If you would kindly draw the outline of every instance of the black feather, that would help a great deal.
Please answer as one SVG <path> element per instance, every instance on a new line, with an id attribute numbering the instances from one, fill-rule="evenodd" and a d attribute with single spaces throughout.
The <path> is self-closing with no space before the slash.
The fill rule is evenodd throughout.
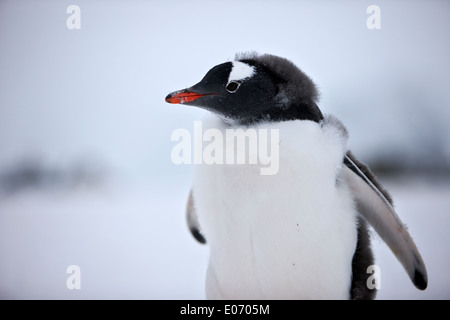
<path id="1" fill-rule="evenodd" d="M 289 60 L 284 58 L 268 54 L 259 55 L 254 51 L 249 53 L 240 53 L 235 56 L 236 60 L 262 69 L 274 79 L 278 86 L 278 90 L 274 99 L 275 107 L 266 114 L 272 121 L 301 120 L 311 120 L 319 123 L 324 117 L 317 105 L 319 99 L 319 93 L 312 79 L 308 76 Z"/>
<path id="2" fill-rule="evenodd" d="M 387 190 L 383 188 L 383 187 L 378 181 L 376 177 L 373 172 L 369 169 L 369 167 L 360 161 L 349 151 L 348 151 L 346 155 L 352 160 L 361 171 L 373 184 L 383 195 L 389 203 L 393 206 L 393 201 L 392 197 Z M 359 176 L 359 172 L 357 172 L 351 163 L 345 158 L 344 159 L 344 164 L 355 173 Z"/>
<path id="3" fill-rule="evenodd" d="M 371 274 L 367 272 L 367 268 L 372 265 L 374 265 L 374 260 L 373 253 L 371 248 L 370 239 L 367 223 L 362 217 L 358 217 L 358 234 L 357 245 L 352 262 L 352 280 L 350 292 L 350 296 L 352 300 L 371 300 L 376 298 L 377 289 L 370 289 L 367 285 L 367 281 Z"/>
<path id="4" fill-rule="evenodd" d="M 283 93 L 291 99 L 300 99 L 307 101 L 318 103 L 319 99 L 319 93 L 312 79 L 303 72 L 293 63 L 288 59 L 268 54 L 259 55 L 255 52 L 248 53 L 238 53 L 235 58 L 238 61 L 245 62 L 253 65 L 256 63 L 263 66 L 272 72 L 277 78 L 281 80 L 282 84 L 280 85 Z"/>

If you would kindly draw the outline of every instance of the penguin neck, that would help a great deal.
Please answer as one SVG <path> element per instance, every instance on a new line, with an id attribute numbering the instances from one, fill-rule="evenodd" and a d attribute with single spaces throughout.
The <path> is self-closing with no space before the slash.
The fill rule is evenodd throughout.
<path id="1" fill-rule="evenodd" d="M 231 127 L 242 126 L 248 127 L 260 124 L 266 122 L 281 122 L 295 120 L 310 120 L 319 123 L 325 118 L 315 102 L 302 102 L 286 107 L 274 107 L 267 111 L 252 117 L 237 118 L 235 117 L 229 117 L 222 115 L 219 116 L 227 126 Z"/>

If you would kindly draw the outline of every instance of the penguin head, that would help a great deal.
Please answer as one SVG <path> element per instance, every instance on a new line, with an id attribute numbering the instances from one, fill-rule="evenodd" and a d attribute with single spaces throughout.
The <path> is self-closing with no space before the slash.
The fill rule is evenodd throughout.
<path id="1" fill-rule="evenodd" d="M 264 121 L 310 120 L 318 122 L 323 119 L 323 115 L 317 106 L 318 94 L 316 87 L 311 79 L 287 59 L 267 54 L 261 55 L 252 53 L 237 55 L 235 61 L 223 63 L 210 69 L 200 82 L 191 87 L 171 93 L 166 97 L 166 102 L 176 104 L 185 104 L 200 107 L 215 113 L 227 120 L 231 120 L 242 125 L 247 125 Z"/>

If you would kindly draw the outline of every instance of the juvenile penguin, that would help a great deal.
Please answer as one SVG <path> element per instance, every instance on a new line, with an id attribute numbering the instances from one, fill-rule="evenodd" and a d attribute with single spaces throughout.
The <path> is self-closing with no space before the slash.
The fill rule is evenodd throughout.
<path id="1" fill-rule="evenodd" d="M 427 285 L 427 273 L 423 260 L 408 232 L 394 210 L 391 197 L 379 184 L 369 169 L 348 150 L 348 133 L 343 124 L 332 115 L 323 115 L 318 106 L 318 92 L 313 81 L 289 60 L 268 54 L 245 53 L 236 55 L 235 60 L 217 65 L 210 70 L 199 83 L 189 88 L 173 92 L 166 97 L 167 103 L 197 106 L 212 111 L 202 123 L 204 129 L 212 129 L 229 138 L 232 131 L 275 133 L 268 139 L 277 143 L 271 151 L 278 161 L 277 171 L 264 175 L 260 169 L 264 164 L 244 163 L 239 164 L 220 161 L 196 166 L 193 184 L 188 200 L 187 219 L 190 231 L 200 243 L 208 242 L 210 251 L 206 280 L 206 298 L 211 299 L 374 299 L 377 292 L 368 283 L 367 268 L 374 264 L 368 231 L 367 221 L 387 244 L 403 266 L 416 287 L 424 291 Z M 256 149 L 246 144 L 245 149 L 248 158 L 259 148 L 267 148 L 260 138 Z M 225 157 L 227 153 L 235 151 L 239 146 L 223 144 L 223 150 L 214 150 Z"/>

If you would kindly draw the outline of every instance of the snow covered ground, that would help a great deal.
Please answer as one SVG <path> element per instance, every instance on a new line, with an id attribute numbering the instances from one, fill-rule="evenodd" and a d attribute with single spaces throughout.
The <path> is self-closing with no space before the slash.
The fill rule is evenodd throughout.
<path id="1" fill-rule="evenodd" d="M 207 247 L 198 244 L 190 235 L 185 224 L 184 210 L 186 197 L 189 187 L 184 180 L 167 184 L 162 183 L 158 189 L 148 185 L 135 185 L 117 184 L 113 186 L 94 189 L 80 187 L 69 192 L 27 191 L 0 201 L 0 298 L 17 299 L 204 299 L 204 283 L 208 253 Z M 415 289 L 404 270 L 384 243 L 375 235 L 373 242 L 377 264 L 381 270 L 381 288 L 378 295 L 378 299 L 450 299 L 450 259 L 448 254 L 450 247 L 448 234 L 450 199 L 450 184 L 442 181 L 411 179 L 385 181 L 396 200 L 397 211 L 407 225 L 427 265 L 429 276 L 429 288 L 423 292 Z M 65 284 L 70 275 L 65 271 L 69 265 L 78 265 L 81 271 L 81 290 L 69 290 Z"/>
<path id="2" fill-rule="evenodd" d="M 393 254 L 377 235 L 373 236 L 373 247 L 376 258 L 376 263 L 381 269 L 381 287 L 377 299 L 450 299 L 450 276 L 448 272 L 450 268 L 450 239 L 448 235 L 448 226 L 450 222 L 450 184 L 447 179 L 433 179 L 410 176 L 388 180 L 382 180 L 394 198 L 395 207 L 402 220 L 406 225 L 418 248 L 426 264 L 429 278 L 428 288 L 424 291 L 416 290 L 413 286 L 402 267 Z"/>
<path id="3" fill-rule="evenodd" d="M 81 189 L 68 193 L 47 193 L 29 191 L 1 202 L 0 243 L 0 294 L 2 298 L 77 299 L 81 298 L 96 299 L 196 299 L 204 297 L 203 286 L 206 261 L 206 248 L 198 246 L 190 236 L 185 226 L 183 209 L 185 200 L 180 189 L 167 186 L 158 192 L 147 188 L 117 186 L 98 190 Z M 68 265 L 78 265 L 81 271 L 81 290 L 67 290 L 66 281 L 69 276 L 66 272 Z"/>
<path id="4" fill-rule="evenodd" d="M 324 113 L 335 113 L 349 127 L 351 148 L 364 162 L 409 171 L 408 178 L 384 180 L 392 192 L 400 215 L 408 226 L 428 266 L 430 287 L 424 293 L 415 289 L 393 256 L 380 240 L 373 241 L 383 278 L 379 298 L 450 299 L 449 251 L 450 241 L 446 229 L 449 224 L 450 110 L 450 42 L 448 38 L 450 3 L 446 1 L 375 1 L 381 11 L 381 30 L 367 29 L 368 8 L 372 1 L 255 1 L 234 0 L 223 2 L 199 1 L 48 1 L 5 0 L 0 2 L 0 298 L 87 298 L 202 299 L 208 247 L 198 245 L 185 227 L 184 207 L 192 172 L 191 166 L 175 166 L 170 160 L 171 134 L 177 128 L 193 129 L 193 121 L 203 118 L 203 110 L 165 104 L 164 98 L 168 93 L 195 84 L 214 65 L 233 59 L 235 53 L 252 50 L 279 55 L 290 59 L 315 80 L 321 92 L 320 107 Z M 75 3 L 81 9 L 81 29 L 69 30 L 66 24 L 68 7 Z M 68 265 L 78 265 L 81 269 L 81 290 L 67 290 Z M 436 176 L 435 168 L 446 174 L 439 178 L 416 178 L 413 169 Z"/>

